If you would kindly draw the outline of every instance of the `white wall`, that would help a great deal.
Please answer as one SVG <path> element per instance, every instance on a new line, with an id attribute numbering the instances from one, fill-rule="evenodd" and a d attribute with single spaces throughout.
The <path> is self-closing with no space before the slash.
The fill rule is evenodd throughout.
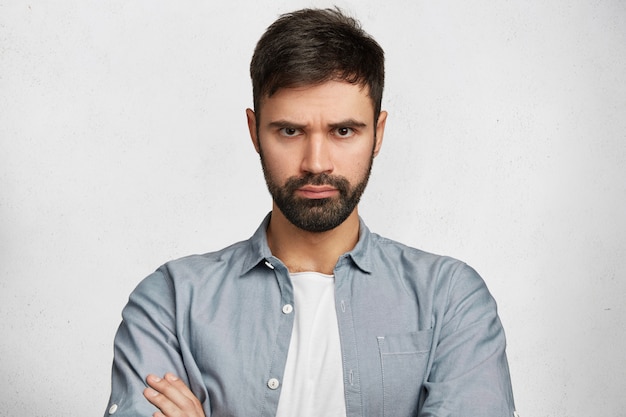
<path id="1" fill-rule="evenodd" d="M 279 1 L 253 2 L 78 0 L 59 2 L 0 1 L 0 400 L 0 416 L 101 416 L 108 398 L 113 336 L 128 295 L 140 279 L 170 258 L 213 250 L 249 236 L 270 206 L 258 161 L 246 133 L 244 109 L 252 103 L 247 67 L 256 40 L 279 13 L 305 6 L 328 6 L 328 2 Z M 384 106 L 390 113 L 386 140 L 360 211 L 374 231 L 422 248 L 458 257 L 475 267 L 484 277 L 498 302 L 509 341 L 509 357 L 518 409 L 523 416 L 567 417 L 626 415 L 626 218 L 626 3 L 620 0 L 588 1 L 383 1 L 338 1 L 355 14 L 387 50 L 388 79 Z"/>

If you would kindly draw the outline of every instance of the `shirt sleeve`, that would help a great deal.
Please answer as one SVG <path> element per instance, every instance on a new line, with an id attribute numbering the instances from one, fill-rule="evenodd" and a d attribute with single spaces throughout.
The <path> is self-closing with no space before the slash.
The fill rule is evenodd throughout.
<path id="1" fill-rule="evenodd" d="M 472 269 L 463 263 L 453 274 L 446 296 L 445 309 L 442 314 L 441 325 L 436 327 L 435 342 L 436 346 L 430 374 L 424 386 L 425 390 L 424 402 L 419 417 L 457 417 L 461 416 L 490 417 L 513 417 L 515 412 L 509 370 L 505 352 L 506 342 L 503 328 L 497 314 L 496 305 L 481 277 Z"/>
<path id="2" fill-rule="evenodd" d="M 118 329 L 114 343 L 114 356 L 112 368 L 111 396 L 104 417 L 137 417 L 151 416 L 157 409 L 144 398 L 143 391 L 147 386 L 144 379 L 151 373 L 161 376 L 168 372 L 175 373 L 189 385 L 176 330 L 175 303 L 175 294 L 172 282 L 167 273 L 164 266 L 142 281 L 130 295 L 129 300 L 122 313 L 122 321 Z"/>

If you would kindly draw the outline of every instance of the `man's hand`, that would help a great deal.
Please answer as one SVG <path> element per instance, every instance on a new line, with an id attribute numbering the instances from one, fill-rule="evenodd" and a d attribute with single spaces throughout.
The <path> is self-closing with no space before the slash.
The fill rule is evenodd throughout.
<path id="1" fill-rule="evenodd" d="M 153 374 L 147 376 L 146 380 L 150 388 L 144 389 L 144 396 L 148 401 L 160 409 L 160 412 L 155 412 L 152 417 L 205 417 L 200 401 L 193 394 L 183 381 L 171 373 L 167 373 L 162 379 Z"/>

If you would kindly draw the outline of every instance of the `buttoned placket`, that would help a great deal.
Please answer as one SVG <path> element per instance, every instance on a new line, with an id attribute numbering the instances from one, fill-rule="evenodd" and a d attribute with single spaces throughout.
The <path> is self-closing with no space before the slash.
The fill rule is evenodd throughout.
<path id="1" fill-rule="evenodd" d="M 267 259 L 263 262 L 267 268 L 272 271 L 278 284 L 281 295 L 281 304 L 275 307 L 280 315 L 278 328 L 275 345 L 265 380 L 266 385 L 264 389 L 266 390 L 264 405 L 261 415 L 271 417 L 276 415 L 277 408 L 280 395 L 287 357 L 294 321 L 294 302 L 293 289 L 286 266 L 278 258 L 272 257 Z"/>

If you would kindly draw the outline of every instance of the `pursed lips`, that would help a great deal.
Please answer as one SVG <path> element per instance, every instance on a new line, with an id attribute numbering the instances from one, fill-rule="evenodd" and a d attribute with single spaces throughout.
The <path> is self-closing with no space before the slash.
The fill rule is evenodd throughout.
<path id="1" fill-rule="evenodd" d="M 314 185 L 305 185 L 307 186 L 300 187 L 297 191 L 297 193 L 304 197 L 314 199 L 319 199 L 332 197 L 339 193 L 337 189 L 331 186 L 327 185 L 322 185 L 318 186 Z"/>

